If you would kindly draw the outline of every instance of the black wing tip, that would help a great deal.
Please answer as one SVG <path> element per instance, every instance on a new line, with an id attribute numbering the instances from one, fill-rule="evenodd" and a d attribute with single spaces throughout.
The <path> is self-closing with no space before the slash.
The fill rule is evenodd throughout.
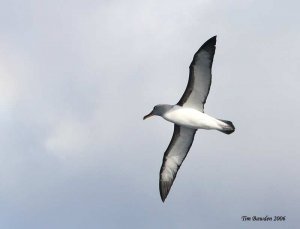
<path id="1" fill-rule="evenodd" d="M 208 40 L 208 41 L 212 40 L 212 41 L 216 42 L 217 39 L 217 35 L 214 36 L 209 39 Z"/>
<path id="2" fill-rule="evenodd" d="M 215 52 L 216 46 L 216 41 L 217 35 L 216 35 L 212 37 L 205 42 L 199 49 L 196 53 L 195 52 L 194 58 L 190 66 L 190 67 L 194 64 L 195 58 L 196 55 L 197 57 L 197 54 L 203 50 L 207 51 L 212 56 L 212 60 Z"/>
<path id="3" fill-rule="evenodd" d="M 172 182 L 162 181 L 160 181 L 160 194 L 162 202 L 166 202 L 165 201 L 168 195 L 172 185 Z"/>
<path id="4" fill-rule="evenodd" d="M 201 48 L 205 48 L 204 49 L 211 47 L 214 47 L 216 44 L 217 35 L 214 36 L 209 39 L 203 44 Z"/>

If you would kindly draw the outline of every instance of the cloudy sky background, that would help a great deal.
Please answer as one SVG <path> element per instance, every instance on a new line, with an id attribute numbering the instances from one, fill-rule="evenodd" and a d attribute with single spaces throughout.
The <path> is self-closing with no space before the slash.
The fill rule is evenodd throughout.
<path id="1" fill-rule="evenodd" d="M 207 0 L 175 1 L 136 1 L 41 1 L 1 0 L 0 8 L 0 228 L 7 228 L 296 228 L 299 223 L 300 180 L 299 101 L 300 49 L 299 4 L 295 1 L 211 1 Z M 236 132 L 230 136 L 214 131 L 198 131 L 192 148 L 181 169 L 165 204 L 161 202 L 158 189 L 158 176 L 163 154 L 171 138 L 173 125 L 159 118 L 143 121 L 142 117 L 158 103 L 176 103 L 184 91 L 188 77 L 188 67 L 195 52 L 207 39 L 218 34 L 216 52 L 213 68 L 213 82 L 206 106 L 206 112 L 216 117 L 232 120 L 236 127 Z M 286 222 L 241 222 L 242 215 L 253 216 L 287 216 Z"/>

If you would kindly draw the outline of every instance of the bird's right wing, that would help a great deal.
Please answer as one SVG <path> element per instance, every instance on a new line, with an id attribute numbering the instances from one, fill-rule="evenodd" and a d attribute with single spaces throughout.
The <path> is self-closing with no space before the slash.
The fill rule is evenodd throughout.
<path id="1" fill-rule="evenodd" d="M 190 148 L 193 142 L 195 134 L 197 130 L 181 126 L 174 124 L 174 130 L 173 135 L 170 143 L 164 155 L 163 161 L 160 172 L 160 184 L 159 182 L 160 194 L 163 202 L 166 198 L 175 179 L 176 175 Z"/>
<path id="2" fill-rule="evenodd" d="M 201 111 L 202 113 L 204 110 L 204 105 L 206 101 L 210 89 L 212 76 L 211 73 L 211 69 L 215 52 L 216 36 L 214 36 L 204 43 L 200 48 L 195 54 L 192 62 L 189 67 L 190 71 L 189 76 L 189 80 L 185 91 L 179 102 L 177 104 L 184 107 L 190 107 Z"/>

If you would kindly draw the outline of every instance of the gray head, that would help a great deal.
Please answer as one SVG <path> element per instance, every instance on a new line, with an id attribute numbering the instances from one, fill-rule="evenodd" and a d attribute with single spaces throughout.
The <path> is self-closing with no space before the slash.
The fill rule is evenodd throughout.
<path id="1" fill-rule="evenodd" d="M 168 111 L 173 108 L 173 105 L 161 104 L 157 105 L 156 105 L 150 113 L 143 118 L 145 121 L 145 119 L 155 115 L 160 116 L 161 116 Z"/>

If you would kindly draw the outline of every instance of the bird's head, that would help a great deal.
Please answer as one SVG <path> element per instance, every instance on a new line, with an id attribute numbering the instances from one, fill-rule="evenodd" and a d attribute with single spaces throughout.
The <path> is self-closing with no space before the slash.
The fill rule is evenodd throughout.
<path id="1" fill-rule="evenodd" d="M 159 104 L 159 105 L 154 106 L 153 110 L 150 113 L 143 117 L 144 120 L 150 117 L 155 115 L 159 116 L 163 116 L 162 115 L 173 107 L 172 105 L 163 104 Z"/>

